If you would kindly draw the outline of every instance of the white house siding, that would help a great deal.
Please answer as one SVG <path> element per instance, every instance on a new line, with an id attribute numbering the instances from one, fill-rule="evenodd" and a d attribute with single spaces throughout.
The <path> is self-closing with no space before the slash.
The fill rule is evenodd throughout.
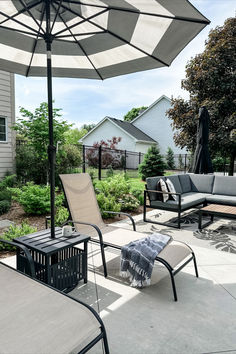
<path id="1" fill-rule="evenodd" d="M 179 149 L 175 144 L 173 138 L 173 131 L 171 126 L 171 122 L 166 115 L 166 111 L 171 107 L 171 102 L 167 98 L 163 97 L 158 103 L 154 105 L 147 111 L 132 123 L 134 125 L 145 133 L 153 139 L 158 142 L 160 148 L 161 154 L 166 154 L 167 148 L 171 147 L 175 154 L 185 153 L 187 151 Z"/>
<path id="2" fill-rule="evenodd" d="M 108 120 L 105 120 L 100 126 L 83 139 L 83 145 L 87 145 L 92 146 L 95 142 L 99 142 L 102 140 L 107 141 L 107 139 L 111 139 L 114 137 L 121 137 L 121 140 L 116 147 L 118 149 L 130 151 L 134 151 L 135 149 L 135 139 L 130 136 L 119 128 L 114 124 Z"/>
<path id="3" fill-rule="evenodd" d="M 15 133 L 10 129 L 11 125 L 15 122 L 15 113 L 14 90 L 14 75 L 6 72 L 0 71 L 0 117 L 7 117 L 7 142 L 0 142 L 0 178 L 4 177 L 4 176 L 7 171 L 14 172 L 15 164 L 14 165 L 15 155 Z"/>

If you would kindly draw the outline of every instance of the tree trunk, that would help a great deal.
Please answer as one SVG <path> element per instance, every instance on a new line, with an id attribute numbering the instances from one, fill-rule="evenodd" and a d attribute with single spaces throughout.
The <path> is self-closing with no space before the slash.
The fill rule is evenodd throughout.
<path id="1" fill-rule="evenodd" d="M 233 151 L 230 156 L 229 172 L 229 176 L 233 176 L 234 174 L 234 164 L 236 155 L 236 151 Z"/>

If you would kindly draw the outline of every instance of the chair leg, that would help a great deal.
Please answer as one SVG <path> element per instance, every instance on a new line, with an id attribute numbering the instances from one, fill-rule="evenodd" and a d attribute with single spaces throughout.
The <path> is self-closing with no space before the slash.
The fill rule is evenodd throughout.
<path id="1" fill-rule="evenodd" d="M 178 229 L 182 228 L 181 227 L 181 212 L 179 209 L 178 214 Z"/>
<path id="2" fill-rule="evenodd" d="M 174 297 L 174 301 L 175 301 L 179 300 L 177 298 L 177 293 L 175 283 L 174 276 L 171 271 L 170 274 L 172 286 L 173 293 Z"/>
<path id="3" fill-rule="evenodd" d="M 106 261 L 105 257 L 104 244 L 100 244 L 101 250 L 102 261 L 103 265 L 104 273 L 104 277 L 107 277 L 107 270 Z"/>
<path id="4" fill-rule="evenodd" d="M 197 265 L 195 254 L 192 252 L 193 259 L 195 271 L 196 277 L 199 277 Z"/>

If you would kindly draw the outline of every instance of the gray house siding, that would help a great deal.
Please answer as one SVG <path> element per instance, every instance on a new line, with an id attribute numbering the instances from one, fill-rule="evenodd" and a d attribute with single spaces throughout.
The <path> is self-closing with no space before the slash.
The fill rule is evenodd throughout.
<path id="1" fill-rule="evenodd" d="M 1 124 L 0 135 L 0 179 L 4 176 L 7 171 L 14 172 L 15 168 L 15 133 L 11 130 L 11 126 L 15 121 L 15 104 L 14 81 L 14 75 L 6 72 L 0 71 L 0 120 Z"/>

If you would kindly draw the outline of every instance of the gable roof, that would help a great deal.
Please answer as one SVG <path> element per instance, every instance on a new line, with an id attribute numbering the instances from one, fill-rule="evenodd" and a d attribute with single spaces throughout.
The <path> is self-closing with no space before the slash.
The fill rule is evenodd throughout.
<path id="1" fill-rule="evenodd" d="M 152 138 L 143 132 L 138 128 L 133 125 L 130 122 L 119 120 L 115 118 L 108 117 L 110 121 L 114 122 L 117 125 L 137 140 L 139 141 L 156 142 Z"/>
<path id="2" fill-rule="evenodd" d="M 160 97 L 145 110 L 141 113 L 135 118 L 131 121 L 131 123 L 135 122 L 138 119 L 145 114 L 151 109 L 152 109 L 152 107 L 159 103 L 162 99 L 165 99 L 169 101 L 170 103 L 171 101 L 171 99 L 164 95 L 163 95 Z"/>
<path id="3" fill-rule="evenodd" d="M 130 136 L 136 140 L 139 141 L 154 143 L 156 143 L 156 141 L 136 127 L 129 122 L 120 120 L 115 118 L 109 117 L 108 116 L 103 119 L 90 131 L 79 140 L 82 142 L 84 138 L 85 138 L 89 135 L 101 125 L 105 120 L 109 120 L 110 122 L 114 124 L 121 129 Z"/>

